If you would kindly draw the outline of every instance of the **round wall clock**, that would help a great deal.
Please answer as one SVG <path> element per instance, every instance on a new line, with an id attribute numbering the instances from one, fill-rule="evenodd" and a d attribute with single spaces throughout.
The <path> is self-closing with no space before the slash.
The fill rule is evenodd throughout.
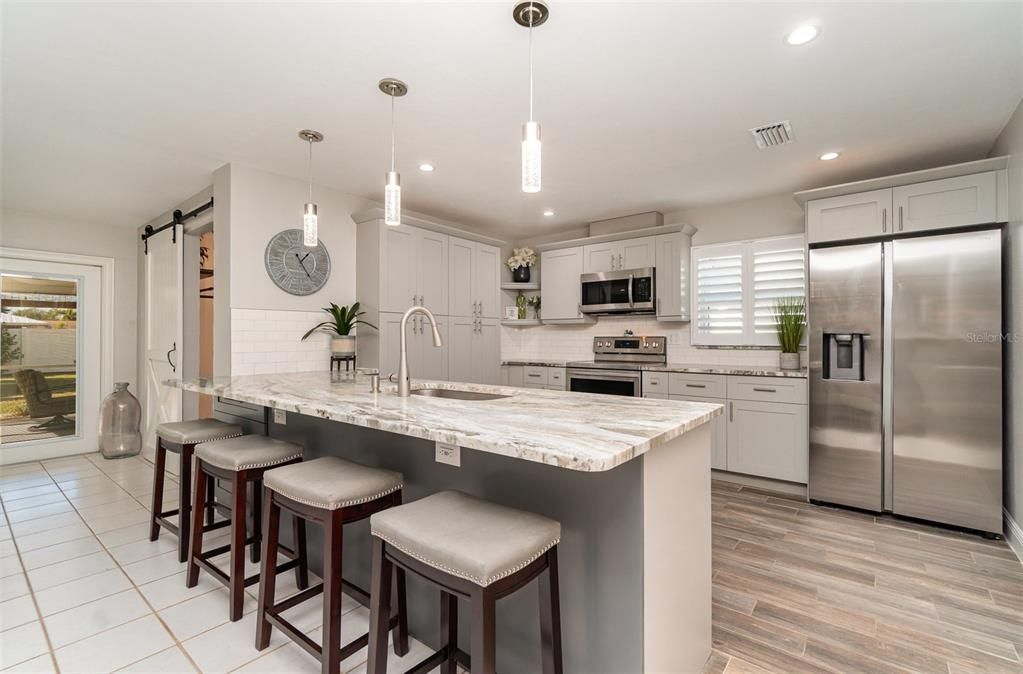
<path id="1" fill-rule="evenodd" d="M 316 247 L 306 247 L 303 243 L 303 229 L 286 229 L 273 236 L 267 245 L 265 252 L 265 265 L 267 273 L 277 286 L 289 294 L 302 296 L 311 294 L 323 287 L 330 275 L 331 260 L 328 252 L 321 240 Z"/>

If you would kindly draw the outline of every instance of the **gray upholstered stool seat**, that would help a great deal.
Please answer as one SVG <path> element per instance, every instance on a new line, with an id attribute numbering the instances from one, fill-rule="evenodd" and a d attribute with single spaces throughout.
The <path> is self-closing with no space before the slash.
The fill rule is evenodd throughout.
<path id="1" fill-rule="evenodd" d="M 264 474 L 264 486 L 291 500 L 311 506 L 328 510 L 335 510 L 371 501 L 401 489 L 403 484 L 403 475 L 398 472 L 365 466 L 335 457 L 324 457 L 304 462 L 273 469 Z"/>
<path id="2" fill-rule="evenodd" d="M 230 471 L 238 471 L 269 467 L 295 460 L 302 457 L 303 449 L 300 445 L 260 435 L 249 435 L 201 443 L 196 449 L 196 457 L 214 467 Z"/>
<path id="3" fill-rule="evenodd" d="M 162 423 L 157 428 L 157 435 L 162 439 L 178 445 L 191 444 L 196 444 L 213 440 L 238 436 L 242 436 L 243 430 L 239 425 L 231 424 L 214 419 L 199 419 L 185 421 Z"/>
<path id="4" fill-rule="evenodd" d="M 511 574 L 535 560 L 559 542 L 561 530 L 559 522 L 539 515 L 495 504 L 454 491 L 442 491 L 419 500 L 374 514 L 371 518 L 371 534 L 424 564 L 484 587 Z"/>

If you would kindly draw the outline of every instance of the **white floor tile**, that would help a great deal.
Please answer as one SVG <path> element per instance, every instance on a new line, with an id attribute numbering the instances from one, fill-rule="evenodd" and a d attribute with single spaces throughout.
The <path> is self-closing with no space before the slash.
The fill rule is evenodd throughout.
<path id="1" fill-rule="evenodd" d="M 0 632 L 14 627 L 38 620 L 38 616 L 31 596 L 26 594 L 22 596 L 2 602 L 0 602 Z"/>
<path id="2" fill-rule="evenodd" d="M 106 571 L 53 587 L 35 593 L 36 599 L 43 617 L 131 588 L 131 582 L 120 569 L 111 569 Z"/>
<path id="3" fill-rule="evenodd" d="M 57 671 L 51 653 L 39 656 L 2 670 L 6 673 L 41 674 L 56 674 Z"/>
<path id="4" fill-rule="evenodd" d="M 29 590 L 27 580 L 24 574 L 20 573 L 2 578 L 0 578 L 0 601 L 4 601 L 27 594 Z"/>
<path id="5" fill-rule="evenodd" d="M 4 518 L 4 524 L 0 528 L 0 540 L 9 540 L 13 537 L 11 535 L 10 528 L 6 524 L 6 518 Z"/>
<path id="6" fill-rule="evenodd" d="M 182 572 L 148 583 L 139 586 L 139 590 L 153 607 L 157 611 L 223 587 L 220 583 L 205 573 L 200 573 L 197 585 L 193 588 L 186 588 L 184 565 L 182 565 Z"/>
<path id="7" fill-rule="evenodd" d="M 238 674 L 317 674 L 321 671 L 321 665 L 314 657 L 295 644 L 290 643 L 280 648 L 261 654 L 259 658 L 236 670 Z"/>
<path id="8" fill-rule="evenodd" d="M 103 548 L 99 541 L 93 536 L 89 536 L 27 552 L 22 552 L 21 559 L 26 569 L 30 570 L 39 568 L 101 551 Z"/>
<path id="9" fill-rule="evenodd" d="M 141 540 L 110 548 L 109 552 L 119 564 L 126 565 L 178 549 L 178 541 L 174 536 L 164 534 L 155 541 L 150 541 L 146 539 Z"/>
<path id="10" fill-rule="evenodd" d="M 101 517 L 87 519 L 87 522 L 92 530 L 97 534 L 103 533 L 126 527 L 135 524 L 148 523 L 150 516 L 150 512 L 138 506 L 129 509 L 125 509 L 120 512 Z"/>
<path id="11" fill-rule="evenodd" d="M 13 575 L 22 573 L 22 565 L 18 557 L 9 555 L 0 559 L 0 579 Z"/>
<path id="12" fill-rule="evenodd" d="M 251 613 L 236 622 L 230 622 L 203 633 L 183 643 L 184 647 L 203 673 L 210 674 L 230 671 L 260 656 L 260 652 L 254 648 L 255 628 L 255 613 Z M 274 649 L 288 642 L 287 638 L 282 635 L 279 630 L 274 630 L 269 648 Z M 224 646 L 231 643 L 230 649 Z"/>
<path id="13" fill-rule="evenodd" d="M 44 632 L 39 621 L 29 623 L 0 632 L 0 666 L 5 668 L 44 654 L 49 653 Z"/>
<path id="14" fill-rule="evenodd" d="M 133 497 L 128 493 L 118 489 L 112 489 L 100 493 L 83 496 L 73 497 L 68 497 L 68 499 L 75 507 L 80 509 L 94 506 L 120 502 L 123 503 L 130 503 L 134 501 Z"/>
<path id="15" fill-rule="evenodd" d="M 97 478 L 93 478 L 83 481 L 71 483 L 61 487 L 61 491 L 70 499 L 105 493 L 118 488 L 115 483 L 104 476 Z"/>
<path id="16" fill-rule="evenodd" d="M 0 558 L 11 556 L 17 554 L 17 550 L 15 545 L 13 539 L 7 539 L 0 542 Z"/>
<path id="17" fill-rule="evenodd" d="M 61 492 L 57 492 L 34 497 L 21 499 L 3 504 L 8 515 L 26 509 L 34 509 L 46 505 L 57 503 L 64 503 L 68 501 Z"/>
<path id="18" fill-rule="evenodd" d="M 69 513 L 74 513 L 74 507 L 61 495 L 60 500 L 55 502 L 24 509 L 11 511 L 7 513 L 7 519 L 13 526 L 16 533 L 18 529 L 16 524 L 50 517 L 57 515 Z"/>
<path id="19" fill-rule="evenodd" d="M 92 531 L 84 523 L 80 522 L 76 524 L 18 537 L 17 542 L 19 548 L 22 552 L 26 552 L 92 535 Z"/>
<path id="20" fill-rule="evenodd" d="M 138 591 L 131 589 L 46 617 L 44 621 L 54 648 L 58 648 L 152 613 Z"/>
<path id="21" fill-rule="evenodd" d="M 148 540 L 149 534 L 149 523 L 140 523 L 131 525 L 121 528 L 103 532 L 97 535 L 100 541 L 109 548 L 114 547 L 128 543 L 143 540 Z"/>
<path id="22" fill-rule="evenodd" d="M 126 667 L 117 672 L 144 674 L 191 674 L 196 671 L 180 647 L 175 646 Z"/>
<path id="23" fill-rule="evenodd" d="M 388 672 L 403 672 L 409 669 L 432 654 L 432 650 L 422 642 L 410 637 L 409 642 L 409 651 L 405 656 L 400 657 L 395 654 L 392 647 L 388 648 L 387 668 Z M 345 670 L 346 674 L 366 674 L 368 663 L 364 661 L 363 663 L 353 668 Z"/>
<path id="24" fill-rule="evenodd" d="M 48 484 L 5 491 L 0 494 L 0 499 L 6 504 L 17 500 L 49 494 L 55 494 L 61 492 L 56 484 L 51 482 Z"/>
<path id="25" fill-rule="evenodd" d="M 15 537 L 19 539 L 24 536 L 59 528 L 66 527 L 82 523 L 82 518 L 73 509 L 69 512 L 64 512 L 34 519 L 17 522 L 11 521 L 10 526 L 11 530 Z"/>
<path id="26" fill-rule="evenodd" d="M 28 571 L 29 579 L 35 593 L 43 590 L 102 572 L 107 570 L 116 568 L 116 563 L 106 551 L 98 552 Z"/>
<path id="27" fill-rule="evenodd" d="M 229 621 L 229 593 L 226 588 L 222 588 L 201 595 L 170 607 L 159 612 L 160 616 L 178 640 L 183 641 L 195 636 Z M 247 595 L 243 604 L 243 613 L 246 614 L 256 610 L 257 603 L 255 599 Z"/>
<path id="28" fill-rule="evenodd" d="M 48 475 L 31 474 L 29 475 L 9 477 L 0 481 L 0 496 L 7 500 L 7 495 L 11 493 L 31 488 L 52 484 L 53 480 Z"/>
<path id="29" fill-rule="evenodd" d="M 175 574 L 186 568 L 184 563 L 178 562 L 178 554 L 176 550 L 130 564 L 123 567 L 126 574 L 138 585 Z"/>
<path id="30" fill-rule="evenodd" d="M 80 673 L 91 672 L 107 673 L 155 654 L 173 645 L 173 640 L 154 615 L 145 617 L 100 633 L 56 650 L 55 654 L 60 668 L 64 671 Z"/>

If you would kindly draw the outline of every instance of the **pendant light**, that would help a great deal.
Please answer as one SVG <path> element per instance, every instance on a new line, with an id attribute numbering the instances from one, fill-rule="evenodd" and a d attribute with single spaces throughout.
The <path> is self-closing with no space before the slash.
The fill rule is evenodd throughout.
<path id="1" fill-rule="evenodd" d="M 534 27 L 545 23 L 549 15 L 549 9 L 544 1 L 530 0 L 517 4 L 512 14 L 516 23 L 529 29 L 529 119 L 523 126 L 521 169 L 521 190 L 527 193 L 535 193 L 541 191 L 541 131 L 539 123 L 534 120 L 533 111 L 534 96 L 532 35 Z"/>
<path id="2" fill-rule="evenodd" d="M 401 224 L 401 199 L 400 176 L 395 169 L 395 98 L 403 96 L 408 92 L 408 86 L 403 82 L 394 78 L 385 78 L 379 81 L 378 87 L 382 92 L 391 97 L 391 158 L 390 169 L 385 176 L 384 205 L 384 221 L 386 225 L 396 226 Z"/>
<path id="3" fill-rule="evenodd" d="M 303 241 L 305 246 L 315 248 L 318 244 L 318 209 L 312 198 L 313 181 L 312 166 L 312 144 L 322 142 L 324 138 L 323 134 L 313 130 L 306 129 L 299 132 L 298 137 L 309 143 L 308 170 L 308 179 L 309 197 L 308 202 L 304 204 L 303 219 Z"/>

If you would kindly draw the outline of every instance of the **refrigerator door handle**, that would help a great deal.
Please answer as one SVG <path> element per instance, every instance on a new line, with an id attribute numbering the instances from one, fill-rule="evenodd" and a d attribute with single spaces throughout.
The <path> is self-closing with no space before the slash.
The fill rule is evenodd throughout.
<path id="1" fill-rule="evenodd" d="M 903 231 L 903 206 L 899 206 L 899 231 Z"/>
<path id="2" fill-rule="evenodd" d="M 887 209 L 883 207 L 882 212 L 882 231 L 883 233 L 887 231 L 887 219 L 886 217 L 887 213 Z"/>

